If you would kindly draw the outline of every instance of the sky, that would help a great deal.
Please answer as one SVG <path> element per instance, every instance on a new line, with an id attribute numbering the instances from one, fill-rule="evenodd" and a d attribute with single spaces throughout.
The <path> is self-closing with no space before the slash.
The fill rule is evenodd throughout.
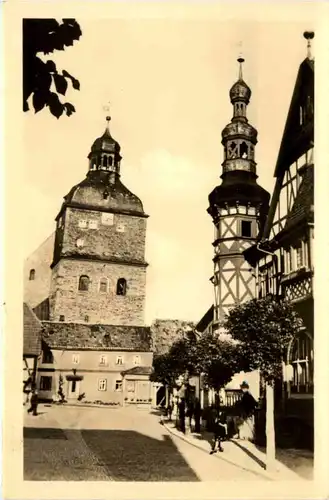
<path id="1" fill-rule="evenodd" d="M 120 144 L 122 152 L 121 181 L 142 200 L 145 210 L 149 215 L 147 230 L 146 259 L 150 264 L 147 271 L 146 322 L 158 318 L 175 318 L 198 321 L 213 302 L 213 289 L 210 280 L 213 270 L 213 227 L 211 218 L 207 213 L 209 192 L 220 183 L 223 148 L 221 144 L 221 131 L 232 118 L 229 90 L 238 77 L 238 57 L 241 51 L 245 59 L 243 74 L 253 93 L 247 112 L 248 120 L 258 131 L 258 144 L 255 151 L 259 184 L 271 192 L 274 184 L 274 168 L 299 65 L 306 56 L 306 42 L 301 34 L 313 27 L 307 10 L 300 9 L 297 22 L 240 20 L 221 21 L 220 17 L 187 18 L 94 18 L 76 16 L 83 33 L 81 39 L 65 51 L 52 55 L 58 68 L 66 69 L 80 81 L 81 91 L 68 91 L 66 99 L 75 105 L 76 114 L 58 120 L 47 111 L 25 113 L 23 126 L 24 156 L 24 207 L 26 223 L 23 254 L 25 258 L 40 245 L 55 228 L 55 219 L 63 199 L 73 185 L 83 180 L 88 170 L 87 156 L 93 141 L 103 133 L 106 124 L 104 107 L 110 101 L 111 133 Z"/>

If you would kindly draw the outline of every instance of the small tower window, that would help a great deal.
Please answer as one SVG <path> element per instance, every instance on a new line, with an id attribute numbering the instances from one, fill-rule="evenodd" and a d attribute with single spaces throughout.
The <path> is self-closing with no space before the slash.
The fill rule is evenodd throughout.
<path id="1" fill-rule="evenodd" d="M 90 280 L 88 276 L 84 275 L 79 277 L 79 290 L 82 291 L 88 291 L 89 289 Z"/>
<path id="2" fill-rule="evenodd" d="M 59 317 L 59 321 L 62 322 L 66 321 L 65 320 L 65 316 L 64 315 L 60 315 Z"/>
<path id="3" fill-rule="evenodd" d="M 299 109 L 300 110 L 300 114 L 299 118 L 300 120 L 300 126 L 302 126 L 304 121 L 304 115 L 303 108 L 301 105 Z"/>
<path id="4" fill-rule="evenodd" d="M 31 281 L 35 280 L 35 269 L 31 269 L 29 273 L 29 280 Z"/>
<path id="5" fill-rule="evenodd" d="M 104 155 L 103 158 L 103 166 L 106 167 L 107 167 L 108 163 L 108 159 L 106 155 Z"/>
<path id="6" fill-rule="evenodd" d="M 244 237 L 250 238 L 251 236 L 251 221 L 247 221 L 243 220 L 241 222 L 241 235 Z"/>
<path id="7" fill-rule="evenodd" d="M 89 316 L 87 315 L 85 315 L 84 320 L 87 324 L 89 321 Z"/>
<path id="8" fill-rule="evenodd" d="M 123 278 L 119 278 L 117 282 L 116 294 L 119 295 L 126 295 L 126 280 Z"/>
<path id="9" fill-rule="evenodd" d="M 241 158 L 246 159 L 248 156 L 248 144 L 247 146 L 246 142 L 242 142 L 240 146 L 240 156 Z"/>
<path id="10" fill-rule="evenodd" d="M 108 166 L 112 166 L 113 164 L 113 160 L 112 156 L 109 156 L 108 161 Z"/>
<path id="11" fill-rule="evenodd" d="M 107 288 L 108 282 L 106 278 L 102 278 L 100 281 L 100 286 L 99 291 L 101 292 L 105 292 L 105 293 L 107 292 Z"/>

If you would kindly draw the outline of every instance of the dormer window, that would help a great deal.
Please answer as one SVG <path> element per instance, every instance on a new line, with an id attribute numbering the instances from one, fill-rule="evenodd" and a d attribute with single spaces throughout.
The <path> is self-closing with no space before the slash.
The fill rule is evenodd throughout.
<path id="1" fill-rule="evenodd" d="M 31 269 L 29 273 L 29 280 L 31 281 L 35 280 L 35 269 Z"/>

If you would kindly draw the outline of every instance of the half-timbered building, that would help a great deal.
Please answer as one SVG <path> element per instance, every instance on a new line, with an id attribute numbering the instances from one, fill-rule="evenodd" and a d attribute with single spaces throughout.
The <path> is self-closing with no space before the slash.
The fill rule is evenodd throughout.
<path id="1" fill-rule="evenodd" d="M 308 39 L 308 55 L 300 65 L 286 122 L 274 174 L 275 178 L 275 185 L 271 200 L 269 212 L 259 242 L 245 251 L 245 257 L 255 270 L 257 278 L 257 297 L 263 297 L 269 294 L 283 297 L 293 303 L 303 321 L 303 326 L 297 336 L 292 341 L 287 351 L 283 375 L 284 391 L 279 386 L 277 393 L 278 400 L 285 394 L 282 404 L 277 405 L 277 411 L 284 409 L 284 414 L 288 419 L 297 444 L 302 434 L 305 443 L 312 443 L 313 427 L 313 367 L 314 361 L 313 340 L 314 336 L 313 325 L 313 279 L 314 269 L 313 248 L 314 224 L 314 60 L 311 54 L 310 42 L 315 34 L 308 32 L 303 35 Z"/>

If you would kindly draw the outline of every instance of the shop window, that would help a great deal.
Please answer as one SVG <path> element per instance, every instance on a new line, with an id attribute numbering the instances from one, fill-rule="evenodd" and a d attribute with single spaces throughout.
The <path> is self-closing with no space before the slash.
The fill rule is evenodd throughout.
<path id="1" fill-rule="evenodd" d="M 126 280 L 123 278 L 119 278 L 117 282 L 116 294 L 119 295 L 126 295 Z"/>
<path id="2" fill-rule="evenodd" d="M 302 332 L 297 336 L 292 345 L 290 351 L 290 357 L 289 362 L 292 367 L 291 393 L 313 393 L 314 375 L 314 365 L 313 338 L 306 332 Z"/>
<path id="3" fill-rule="evenodd" d="M 241 222 L 241 233 L 242 237 L 246 237 L 249 238 L 252 236 L 251 231 L 251 221 L 247 221 L 243 220 Z"/>
<path id="4" fill-rule="evenodd" d="M 98 382 L 98 390 L 101 391 L 106 391 L 107 389 L 107 379 L 99 379 Z"/>
<path id="5" fill-rule="evenodd" d="M 121 392 L 122 390 L 122 380 L 116 380 L 115 385 L 115 390 Z"/>
<path id="6" fill-rule="evenodd" d="M 40 391 L 51 391 L 52 387 L 52 377 L 50 376 L 41 376 L 40 379 L 40 385 L 39 387 Z"/>
<path id="7" fill-rule="evenodd" d="M 35 280 L 35 269 L 31 269 L 29 273 L 29 279 L 30 281 Z"/>
<path id="8" fill-rule="evenodd" d="M 90 280 L 88 276 L 84 275 L 79 277 L 79 290 L 82 291 L 88 291 L 89 289 Z"/>

